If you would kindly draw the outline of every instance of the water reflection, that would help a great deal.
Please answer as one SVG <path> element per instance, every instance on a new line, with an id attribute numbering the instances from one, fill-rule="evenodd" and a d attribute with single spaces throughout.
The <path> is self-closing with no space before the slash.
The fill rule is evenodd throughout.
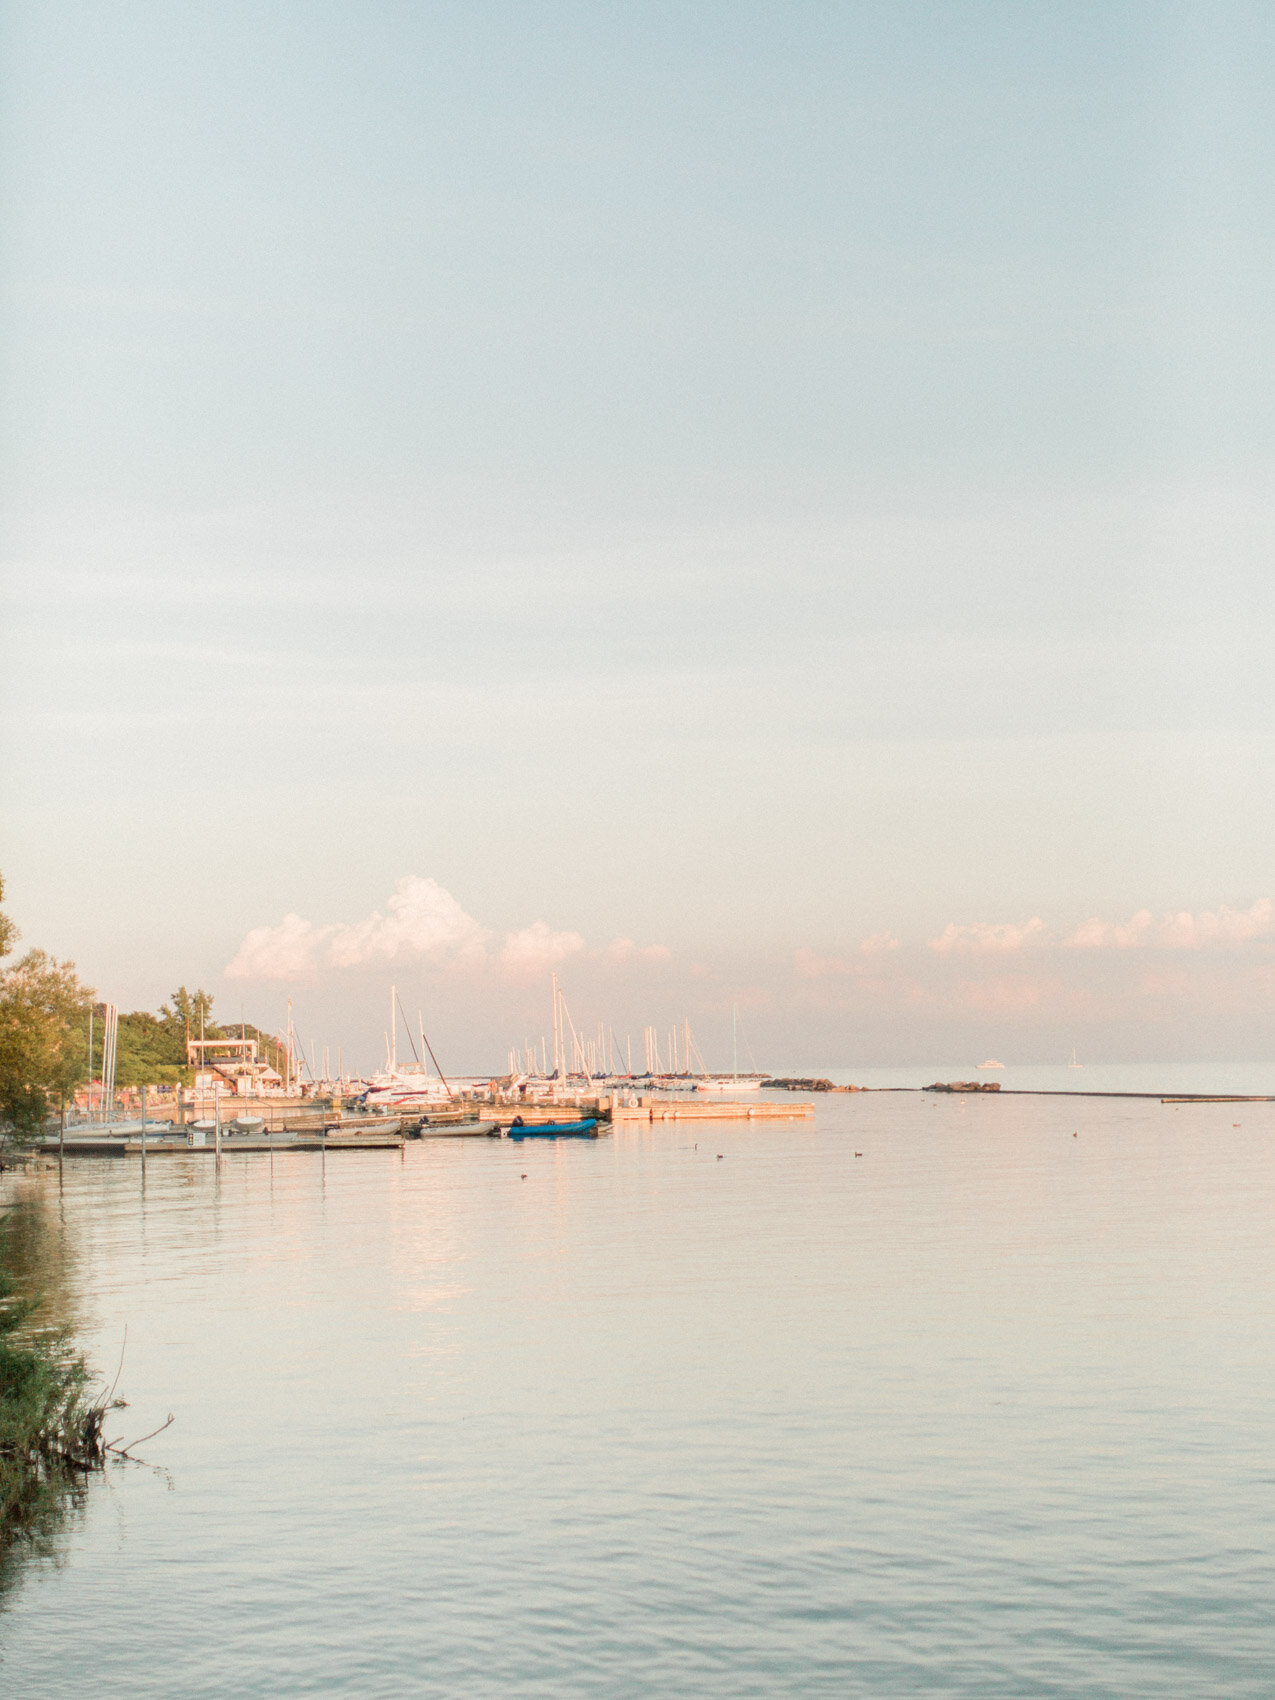
<path id="1" fill-rule="evenodd" d="M 20 1181 L 10 1188 L 9 1196 L 0 1206 L 0 1278 L 13 1301 L 40 1301 L 29 1321 L 0 1341 L 0 1369 L 9 1369 L 6 1339 L 19 1349 L 38 1341 L 60 1358 L 73 1354 L 76 1318 L 70 1276 L 71 1255 L 58 1191 L 51 1196 L 42 1182 Z M 56 1566 L 64 1562 L 69 1538 L 83 1520 L 86 1474 L 59 1462 L 0 1453 L 0 1608 L 31 1563 Z"/>
<path id="2" fill-rule="evenodd" d="M 84 1625 L 92 1625 L 95 1686 L 133 1700 L 290 1694 L 568 1697 L 950 1695 L 960 1700 L 1079 1694 L 1155 1700 L 1170 1692 L 1265 1700 L 1275 1691 L 1269 1600 L 1275 1585 L 1275 1365 L 1268 1344 L 1275 1297 L 1275 1107 L 862 1094 L 820 1104 L 813 1124 L 651 1128 L 538 1152 L 478 1141 L 426 1141 L 397 1153 L 178 1156 L 149 1162 L 143 1225 L 136 1167 L 89 1158 L 65 1166 L 67 1253 L 42 1279 L 111 1375 L 126 1319 L 129 1436 L 178 1420 L 142 1452 L 175 1482 L 135 1469 L 92 1484 L 69 1566 L 33 1568 L 0 1625 L 7 1690 L 53 1697 L 82 1692 Z M 56 1176 L 48 1177 L 48 1217 L 60 1235 Z"/>

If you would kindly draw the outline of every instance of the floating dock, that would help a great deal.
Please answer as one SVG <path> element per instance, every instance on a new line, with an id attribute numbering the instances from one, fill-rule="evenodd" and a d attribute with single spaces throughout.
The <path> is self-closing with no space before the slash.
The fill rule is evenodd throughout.
<path id="1" fill-rule="evenodd" d="M 689 1097 L 661 1099 L 642 1097 L 634 1107 L 613 1102 L 611 1113 L 613 1123 L 618 1126 L 674 1120 L 712 1121 L 742 1119 L 753 1120 L 784 1120 L 813 1118 L 815 1106 L 808 1102 L 777 1103 L 768 1101 L 711 1101 Z"/>
<path id="2" fill-rule="evenodd" d="M 396 1132 L 345 1135 L 303 1134 L 297 1137 L 263 1137 L 238 1135 L 223 1137 L 219 1154 L 226 1156 L 254 1153 L 305 1151 L 309 1152 L 402 1149 L 404 1136 Z M 92 1156 L 123 1157 L 142 1156 L 142 1140 L 134 1135 L 121 1137 L 69 1135 L 61 1145 L 56 1137 L 40 1141 L 36 1148 L 46 1155 L 71 1157 Z M 180 1139 L 147 1136 L 145 1147 L 146 1156 L 192 1155 L 217 1156 L 218 1149 L 212 1136 L 204 1145 L 192 1145 L 184 1136 Z"/>

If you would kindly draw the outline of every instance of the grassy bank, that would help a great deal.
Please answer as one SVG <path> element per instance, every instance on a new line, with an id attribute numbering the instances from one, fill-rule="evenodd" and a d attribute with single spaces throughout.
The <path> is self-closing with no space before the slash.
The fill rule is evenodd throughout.
<path id="1" fill-rule="evenodd" d="M 32 1285 L 32 1273 L 48 1268 L 48 1234 L 41 1211 L 34 1204 L 17 1203 L 0 1213 L 0 1592 L 11 1579 L 20 1558 L 48 1550 L 69 1509 L 79 1500 L 86 1472 L 100 1468 L 105 1459 L 101 1424 L 107 1407 L 100 1395 L 91 1391 L 89 1369 L 71 1344 L 65 1327 L 43 1325 L 43 1303 Z"/>

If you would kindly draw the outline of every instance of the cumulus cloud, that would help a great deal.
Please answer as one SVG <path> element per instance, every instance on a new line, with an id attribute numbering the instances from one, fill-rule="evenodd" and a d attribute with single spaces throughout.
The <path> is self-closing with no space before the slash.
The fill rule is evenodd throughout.
<path id="1" fill-rule="evenodd" d="M 332 932 L 332 928 L 316 929 L 313 924 L 294 913 L 290 913 L 277 925 L 254 928 L 245 935 L 234 958 L 223 972 L 231 979 L 300 981 L 313 978 L 319 954 Z"/>
<path id="2" fill-rule="evenodd" d="M 1139 910 L 1124 923 L 1106 923 L 1095 917 L 1087 921 L 1063 942 L 1075 950 L 1121 950 L 1148 948 L 1191 950 L 1239 945 L 1275 932 L 1275 903 L 1263 897 L 1241 912 L 1222 905 L 1217 910 L 1194 913 L 1186 911 L 1173 912 L 1157 917 L 1148 909 Z"/>
<path id="3" fill-rule="evenodd" d="M 347 969 L 377 962 L 415 961 L 441 968 L 461 966 L 489 970 L 508 979 L 534 978 L 564 960 L 586 952 L 586 941 L 578 932 L 553 930 L 542 919 L 501 936 L 468 914 L 454 897 L 434 880 L 412 875 L 399 880 L 385 907 L 356 922 L 317 925 L 292 912 L 276 925 L 251 929 L 224 971 L 228 979 L 298 981 L 314 980 L 322 968 Z M 641 947 L 628 939 L 617 939 L 603 955 L 612 961 L 665 959 L 671 954 L 662 946 Z"/>
<path id="4" fill-rule="evenodd" d="M 963 924 L 949 923 L 939 935 L 929 941 L 930 948 L 940 955 L 959 954 L 1008 954 L 1045 941 L 1046 933 L 1045 923 L 1037 916 L 1022 923 L 975 923 Z"/>
<path id="5" fill-rule="evenodd" d="M 862 953 L 872 955 L 897 950 L 901 947 L 900 940 L 888 931 L 884 931 L 865 938 L 861 941 L 859 948 Z"/>
<path id="6" fill-rule="evenodd" d="M 564 959 L 585 950 L 585 939 L 576 932 L 551 930 L 545 922 L 538 921 L 525 928 L 507 934 L 498 957 L 499 965 L 514 977 L 534 977 L 554 967 Z"/>
<path id="7" fill-rule="evenodd" d="M 604 953 L 607 959 L 613 962 L 638 961 L 656 962 L 670 960 L 672 953 L 668 948 L 660 945 L 640 946 L 630 938 L 621 936 L 612 940 Z"/>
<path id="8" fill-rule="evenodd" d="M 387 903 L 387 914 L 374 913 L 360 923 L 334 928 L 328 949 L 329 960 L 337 967 L 348 967 L 379 959 L 414 956 L 436 961 L 482 953 L 491 932 L 466 913 L 454 897 L 432 879 L 408 876 L 400 880 Z"/>

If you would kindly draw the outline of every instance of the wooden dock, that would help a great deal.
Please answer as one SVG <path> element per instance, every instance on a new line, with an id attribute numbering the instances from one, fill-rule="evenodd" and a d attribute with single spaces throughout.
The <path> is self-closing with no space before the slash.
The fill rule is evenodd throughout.
<path id="1" fill-rule="evenodd" d="M 788 1120 L 813 1118 L 815 1106 L 808 1102 L 777 1103 L 765 1100 L 754 1102 L 708 1100 L 688 1095 L 684 1098 L 656 1098 L 643 1096 L 635 1107 L 615 1103 L 610 1111 L 615 1126 L 647 1124 L 672 1120 L 716 1121 L 723 1120 Z"/>
<path id="2" fill-rule="evenodd" d="M 403 1135 L 395 1132 L 358 1134 L 303 1134 L 297 1137 L 266 1138 L 238 1135 L 223 1138 L 220 1153 L 224 1157 L 245 1154 L 401 1149 L 405 1142 Z M 72 1157 L 102 1156 L 111 1157 L 141 1157 L 143 1144 L 138 1136 L 69 1135 L 60 1147 L 57 1137 L 42 1139 L 36 1148 L 46 1155 Z M 211 1135 L 205 1145 L 191 1145 L 185 1137 L 178 1139 L 147 1136 L 145 1151 L 148 1157 L 180 1155 L 217 1156 L 217 1147 Z"/>

